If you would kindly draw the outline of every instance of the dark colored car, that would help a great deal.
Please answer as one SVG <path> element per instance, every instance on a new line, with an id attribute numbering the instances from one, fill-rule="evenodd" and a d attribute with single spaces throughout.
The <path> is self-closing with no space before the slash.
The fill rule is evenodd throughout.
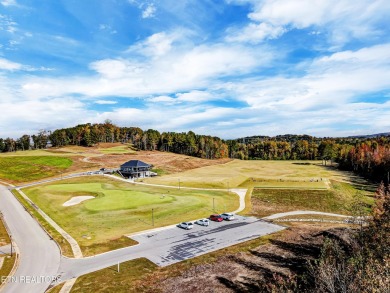
<path id="1" fill-rule="evenodd" d="M 210 219 L 211 221 L 215 221 L 219 222 L 223 221 L 223 219 L 221 215 L 217 214 L 212 214 L 211 216 L 210 214 Z"/>

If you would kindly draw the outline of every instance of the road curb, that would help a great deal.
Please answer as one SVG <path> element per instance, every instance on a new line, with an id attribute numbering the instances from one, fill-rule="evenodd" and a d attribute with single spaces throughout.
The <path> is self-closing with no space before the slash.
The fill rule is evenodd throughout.
<path id="1" fill-rule="evenodd" d="M 12 246 L 15 250 L 15 259 L 14 264 L 10 272 L 7 277 L 7 278 L 12 277 L 15 273 L 19 265 L 19 260 L 20 252 L 16 242 L 13 241 L 12 237 L 10 237 L 10 231 L 8 226 L 1 212 L 0 213 L 0 217 L 11 240 L 11 248 Z M 0 292 L 3 290 L 7 283 L 8 282 L 2 282 L 4 283 L 0 284 Z"/>

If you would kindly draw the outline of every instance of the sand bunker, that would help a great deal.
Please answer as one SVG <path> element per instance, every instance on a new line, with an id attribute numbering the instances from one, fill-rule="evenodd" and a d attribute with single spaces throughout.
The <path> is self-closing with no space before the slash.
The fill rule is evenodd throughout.
<path id="1" fill-rule="evenodd" d="M 89 199 L 93 199 L 95 197 L 93 196 L 75 196 L 77 197 L 73 197 L 62 205 L 65 206 L 71 206 L 76 205 L 84 201 Z"/>

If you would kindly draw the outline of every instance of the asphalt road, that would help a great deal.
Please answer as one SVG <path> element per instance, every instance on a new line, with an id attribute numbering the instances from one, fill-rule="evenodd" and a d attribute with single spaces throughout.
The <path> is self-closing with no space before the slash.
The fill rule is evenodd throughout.
<path id="1" fill-rule="evenodd" d="M 284 229 L 283 227 L 276 225 L 251 217 L 246 218 L 237 215 L 236 220 L 229 222 L 225 221 L 218 223 L 212 221 L 210 227 L 205 227 L 194 225 L 193 229 L 188 231 L 177 227 L 169 228 L 155 232 L 138 234 L 131 237 L 139 242 L 138 245 L 117 250 L 91 257 L 80 259 L 71 259 L 62 257 L 60 271 L 61 280 L 66 280 L 110 266 L 115 265 L 119 262 L 122 262 L 142 257 L 145 257 L 160 266 L 165 266 L 191 258 L 233 245 Z"/>
<path id="2" fill-rule="evenodd" d="M 18 292 L 41 293 L 45 291 L 52 282 L 52 278 L 56 278 L 61 258 L 60 252 L 55 242 L 51 240 L 38 224 L 24 209 L 7 188 L 0 185 L 0 210 L 3 214 L 5 220 L 12 232 L 12 237 L 17 244 L 20 254 L 19 265 L 12 279 L 9 279 L 3 290 L 6 292 Z"/>

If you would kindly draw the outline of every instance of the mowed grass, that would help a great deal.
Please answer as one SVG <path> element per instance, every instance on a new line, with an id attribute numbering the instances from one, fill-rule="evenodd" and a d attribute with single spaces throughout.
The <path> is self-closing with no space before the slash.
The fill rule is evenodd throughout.
<path id="1" fill-rule="evenodd" d="M 144 181 L 149 183 L 164 184 L 178 186 L 180 180 L 181 186 L 202 187 L 223 188 L 246 187 L 254 187 L 257 180 L 263 181 L 268 180 L 273 181 L 275 186 L 285 185 L 282 181 L 300 181 L 306 184 L 323 186 L 325 183 L 314 183 L 322 178 L 340 177 L 338 178 L 346 177 L 345 173 L 340 172 L 334 169 L 327 168 L 321 165 L 321 161 L 248 161 L 234 160 L 227 163 L 199 168 L 165 176 L 145 179 Z"/>
<path id="2" fill-rule="evenodd" d="M 119 238 L 123 235 L 158 227 L 209 216 L 213 211 L 213 199 L 217 212 L 230 211 L 237 209 L 239 205 L 238 195 L 221 191 L 211 191 L 162 188 L 151 186 L 141 186 L 115 180 L 107 177 L 96 176 L 72 179 L 50 184 L 26 188 L 23 190 L 30 198 L 34 202 L 66 231 L 76 239 L 85 252 L 90 247 L 94 247 L 94 251 L 97 251 L 96 246 L 107 247 L 106 243 Z M 75 196 L 90 195 L 96 197 L 74 206 L 64 207 L 63 203 Z M 153 211 L 154 226 L 152 226 L 152 209 Z"/>
<path id="3" fill-rule="evenodd" d="M 0 178 L 13 183 L 32 181 L 60 174 L 62 172 L 71 166 L 74 162 L 70 159 L 65 157 L 51 156 L 0 156 Z"/>
<path id="4" fill-rule="evenodd" d="M 328 189 L 328 186 L 325 181 L 320 179 L 310 180 L 300 180 L 302 181 L 297 180 L 293 181 L 294 180 L 268 180 L 254 179 L 250 179 L 240 185 L 240 187 L 253 187 L 257 189 L 285 189 L 283 188 L 292 189 Z"/>
<path id="5" fill-rule="evenodd" d="M 352 213 L 352 205 L 354 201 L 354 195 L 360 191 L 356 189 L 348 183 L 339 182 L 335 181 L 331 181 L 331 188 L 327 190 L 299 189 L 272 189 L 254 188 L 252 194 L 252 215 L 261 216 L 267 216 L 276 213 L 300 210 L 309 210 L 342 214 L 349 215 Z M 371 193 L 367 192 L 362 197 L 362 204 L 368 213 L 374 201 Z"/>
<path id="6" fill-rule="evenodd" d="M 9 255 L 5 256 L 1 256 L 4 257 L 4 261 L 2 266 L 0 269 L 0 284 L 2 284 L 4 279 L 4 281 L 6 281 L 6 277 L 9 276 L 10 273 L 15 263 L 16 259 L 16 255 L 14 252 L 12 257 Z"/>
<path id="7" fill-rule="evenodd" d="M 133 150 L 132 150 L 129 145 L 122 145 L 118 146 L 108 148 L 100 149 L 99 148 L 99 152 L 103 153 L 104 154 L 134 154 L 137 152 Z"/>
<path id="8" fill-rule="evenodd" d="M 10 243 L 10 239 L 7 231 L 3 222 L 1 218 L 0 219 L 0 246 L 2 246 L 6 245 Z"/>
<path id="9" fill-rule="evenodd" d="M 3 263 L 1 267 L 0 268 L 0 283 L 1 285 L 4 279 L 3 277 L 7 277 L 11 271 L 15 262 L 15 252 L 12 257 L 10 255 L 2 254 L 0 251 L 0 258 L 3 258 Z M 0 219 L 0 246 L 4 246 L 5 245 L 10 244 L 10 239 L 4 223 L 3 222 L 1 218 Z"/>

